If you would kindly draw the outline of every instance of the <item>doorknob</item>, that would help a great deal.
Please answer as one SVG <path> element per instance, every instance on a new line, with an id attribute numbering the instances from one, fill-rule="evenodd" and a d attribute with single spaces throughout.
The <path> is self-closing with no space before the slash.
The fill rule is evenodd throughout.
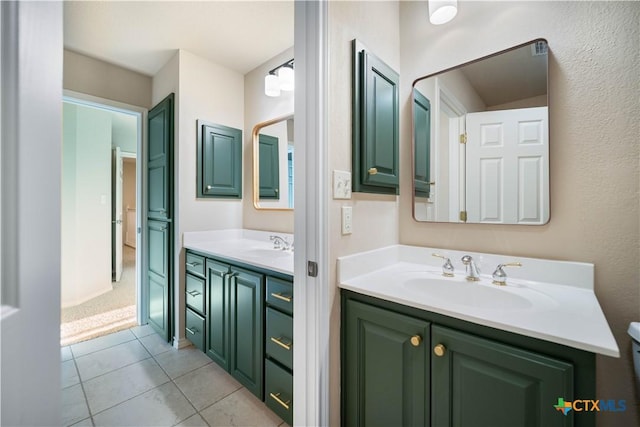
<path id="1" fill-rule="evenodd" d="M 446 351 L 446 347 L 442 344 L 439 344 L 434 347 L 433 351 L 436 356 L 440 357 L 444 356 L 444 355 Z"/>

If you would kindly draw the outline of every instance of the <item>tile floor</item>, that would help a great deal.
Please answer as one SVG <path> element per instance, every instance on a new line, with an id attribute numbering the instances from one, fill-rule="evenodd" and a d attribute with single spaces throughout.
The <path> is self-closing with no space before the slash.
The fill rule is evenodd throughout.
<path id="1" fill-rule="evenodd" d="M 259 400 L 202 352 L 193 347 L 176 350 L 154 333 L 149 326 L 138 326 L 133 328 L 61 348 L 62 372 L 62 414 L 64 426 L 271 426 L 278 427 L 287 425 Z"/>

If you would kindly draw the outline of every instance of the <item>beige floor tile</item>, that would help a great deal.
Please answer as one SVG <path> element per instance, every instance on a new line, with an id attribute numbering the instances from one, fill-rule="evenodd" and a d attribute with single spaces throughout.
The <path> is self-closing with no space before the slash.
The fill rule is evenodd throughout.
<path id="1" fill-rule="evenodd" d="M 163 385 L 109 409 L 94 416 L 94 422 L 96 426 L 135 426 L 139 427 L 148 426 L 158 427 L 163 426 L 173 426 L 187 419 L 196 413 L 192 406 L 173 383 L 168 383 Z"/>
<path id="2" fill-rule="evenodd" d="M 215 363 L 211 363 L 175 379 L 174 381 L 197 410 L 201 410 L 218 401 L 242 387 L 235 379 Z"/>
<path id="3" fill-rule="evenodd" d="M 69 346 L 63 346 L 65 347 L 61 347 L 61 362 L 67 361 L 72 359 L 73 357 L 73 355 Z"/>
<path id="4" fill-rule="evenodd" d="M 61 363 L 61 387 L 66 388 L 80 383 L 80 379 L 73 359 Z"/>
<path id="5" fill-rule="evenodd" d="M 84 389 L 92 415 L 102 411 L 143 393 L 169 381 L 169 378 L 153 359 L 150 358 L 122 368 L 84 382 Z"/>
<path id="6" fill-rule="evenodd" d="M 209 427 L 208 425 L 199 414 L 195 414 L 186 420 L 177 425 L 176 427 Z"/>
<path id="7" fill-rule="evenodd" d="M 101 337 L 75 344 L 70 346 L 74 356 L 76 358 L 112 347 L 135 339 L 136 337 L 133 333 L 128 330 L 124 330 L 119 332 L 107 335 Z"/>
<path id="8" fill-rule="evenodd" d="M 96 352 L 75 359 L 81 379 L 85 381 L 150 357 L 150 355 L 144 347 L 137 340 L 128 342 Z"/>
<path id="9" fill-rule="evenodd" d="M 253 395 L 246 389 L 242 388 L 222 400 L 200 412 L 202 416 L 211 427 L 222 426 L 240 426 L 245 427 L 254 426 L 267 427 L 271 426 L 276 427 L 280 425 L 283 421 L 266 407 L 263 403 Z"/>
<path id="10" fill-rule="evenodd" d="M 85 419 L 89 417 L 89 412 L 83 391 L 81 385 L 79 384 L 62 390 L 61 397 L 61 420 L 63 426 L 69 426 L 77 422 Z"/>
<path id="11" fill-rule="evenodd" d="M 72 425 L 71 427 L 94 427 L 94 425 L 90 417 L 86 419 L 81 421 L 77 423 Z"/>
<path id="12" fill-rule="evenodd" d="M 191 346 L 179 350 L 175 349 L 159 354 L 155 358 L 168 375 L 173 379 L 178 377 L 212 362 L 201 350 Z"/>
<path id="13" fill-rule="evenodd" d="M 156 333 L 151 326 L 147 324 L 147 325 L 136 326 L 132 328 L 130 328 L 130 330 L 135 336 L 139 338 L 150 335 Z"/>
<path id="14" fill-rule="evenodd" d="M 161 337 L 157 334 L 153 334 L 149 335 L 139 338 L 139 340 L 152 355 L 156 355 L 173 349 L 173 347 Z"/>

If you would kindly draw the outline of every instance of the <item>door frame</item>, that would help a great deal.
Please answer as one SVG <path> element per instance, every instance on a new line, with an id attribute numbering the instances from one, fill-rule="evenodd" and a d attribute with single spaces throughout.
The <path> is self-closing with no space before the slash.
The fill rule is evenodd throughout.
<path id="1" fill-rule="evenodd" d="M 328 208 L 329 202 L 327 129 L 328 28 L 328 1 L 296 1 L 294 8 L 294 55 L 296 59 L 295 75 L 296 85 L 294 108 L 295 123 L 294 140 L 305 141 L 296 152 L 294 159 L 294 179 L 297 189 L 294 194 L 294 239 L 296 243 L 294 258 L 294 340 L 297 344 L 294 354 L 294 394 L 296 398 L 293 425 L 329 425 L 329 375 L 330 341 L 329 260 Z M 317 264 L 317 273 L 314 278 L 308 275 L 308 266 L 311 261 Z"/>
<path id="2" fill-rule="evenodd" d="M 144 295 L 143 276 L 146 266 L 146 257 L 143 248 L 147 238 L 146 231 L 146 218 L 141 214 L 147 210 L 145 199 L 146 179 L 143 172 L 146 165 L 145 146 L 143 142 L 146 137 L 146 123 L 148 110 L 145 108 L 69 90 L 63 89 L 63 101 L 86 106 L 133 115 L 137 117 L 136 190 L 136 219 L 137 225 L 136 248 L 136 320 L 139 325 L 143 324 L 148 315 L 147 310 L 142 303 Z"/>

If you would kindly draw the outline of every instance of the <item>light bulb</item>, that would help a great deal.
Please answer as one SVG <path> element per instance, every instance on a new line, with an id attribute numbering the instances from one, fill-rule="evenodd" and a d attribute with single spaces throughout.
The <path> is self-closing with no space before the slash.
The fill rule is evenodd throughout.
<path id="1" fill-rule="evenodd" d="M 431 23 L 435 25 L 440 25 L 448 22 L 456 16 L 457 12 L 457 0 L 429 0 L 429 18 Z"/>
<path id="2" fill-rule="evenodd" d="M 278 71 L 279 86 L 281 90 L 286 91 L 294 91 L 294 69 L 289 66 L 282 66 Z"/>
<path id="3" fill-rule="evenodd" d="M 278 76 L 274 74 L 267 74 L 265 77 L 265 95 L 272 97 L 276 97 L 280 96 L 280 85 Z"/>

